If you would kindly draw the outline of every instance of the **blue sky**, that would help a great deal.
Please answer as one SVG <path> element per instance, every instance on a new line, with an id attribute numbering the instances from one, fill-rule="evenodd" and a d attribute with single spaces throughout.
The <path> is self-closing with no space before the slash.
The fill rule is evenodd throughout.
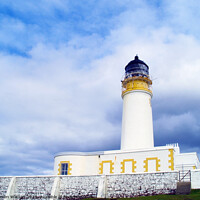
<path id="1" fill-rule="evenodd" d="M 200 17 L 200 3 L 195 0 L 188 1 L 184 0 L 165 1 L 125 0 L 102 1 L 92 0 L 88 1 L 50 0 L 26 1 L 18 0 L 14 1 L 4 0 L 0 2 L 0 155 L 0 175 L 22 175 L 53 174 L 53 158 L 56 153 L 66 151 L 90 151 L 114 149 L 120 149 L 121 120 L 122 110 L 121 87 L 121 79 L 126 65 L 137 53 L 140 58 L 149 65 L 151 76 L 153 80 L 153 97 L 152 101 L 153 111 L 155 145 L 159 146 L 169 143 L 179 143 L 182 152 L 191 152 L 196 151 L 200 155 L 200 83 L 199 79 L 200 69 L 200 26 L 198 26 Z"/>

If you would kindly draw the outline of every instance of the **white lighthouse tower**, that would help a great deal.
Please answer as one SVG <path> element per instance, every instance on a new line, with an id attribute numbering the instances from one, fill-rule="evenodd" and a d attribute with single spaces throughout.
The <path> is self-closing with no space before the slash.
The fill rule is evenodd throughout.
<path id="1" fill-rule="evenodd" d="M 190 153 L 181 153 L 178 145 L 171 144 L 166 146 L 154 147 L 153 131 L 152 112 L 151 104 L 152 92 L 150 88 L 152 82 L 149 77 L 149 67 L 135 55 L 135 59 L 129 63 L 125 68 L 125 75 L 122 81 L 123 114 L 122 123 L 121 150 L 102 151 L 92 152 L 63 152 L 59 153 L 55 156 L 54 169 L 54 173 L 58 175 L 86 176 L 95 175 L 104 175 L 115 174 L 119 175 L 146 172 L 156 172 L 161 171 L 165 172 L 179 170 L 182 168 L 190 170 L 195 169 L 200 169 L 200 163 L 196 152 Z M 107 184 L 105 184 L 105 178 L 104 181 L 100 182 L 100 188 Z"/>
<path id="2" fill-rule="evenodd" d="M 126 150 L 146 148 L 150 148 L 154 147 L 153 131 L 152 110 L 151 104 L 152 92 L 150 89 L 152 82 L 149 77 L 149 69 L 148 65 L 143 62 L 144 61 L 139 60 L 138 56 L 135 56 L 135 59 L 128 63 L 128 64 L 125 68 L 125 73 L 124 80 L 122 80 L 122 88 L 123 108 L 122 125 L 121 146 L 121 150 Z"/>

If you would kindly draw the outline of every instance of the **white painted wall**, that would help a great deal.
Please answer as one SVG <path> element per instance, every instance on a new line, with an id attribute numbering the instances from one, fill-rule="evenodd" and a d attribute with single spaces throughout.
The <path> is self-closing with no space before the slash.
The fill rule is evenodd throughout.
<path id="1" fill-rule="evenodd" d="M 196 170 L 192 170 L 191 173 L 191 188 L 194 189 L 200 189 L 200 169 Z"/>
<path id="2" fill-rule="evenodd" d="M 103 174 L 105 175 L 110 174 L 110 165 L 109 161 L 113 162 L 114 171 L 113 169 L 113 174 L 122 174 L 122 162 L 128 159 L 132 159 L 136 162 L 135 167 L 136 165 L 135 172 L 145 172 L 144 163 L 145 160 L 148 159 L 148 172 L 156 171 L 156 160 L 150 158 L 155 158 L 159 159 L 159 165 L 158 171 L 171 171 L 170 165 L 169 161 L 170 159 L 169 155 L 170 153 L 169 149 L 174 149 L 171 147 L 154 147 L 156 148 L 139 150 L 129 151 L 120 151 L 122 150 L 114 151 L 96 152 L 96 155 L 90 155 L 90 153 L 83 155 L 72 155 L 68 155 L 69 153 L 64 154 L 59 156 L 58 154 L 55 158 L 54 172 L 56 176 L 58 173 L 59 162 L 63 161 L 70 161 L 72 164 L 72 170 L 71 172 L 73 176 L 90 175 L 98 175 L 100 171 L 100 162 L 107 161 L 103 165 Z M 132 162 L 128 161 L 129 162 L 125 162 L 125 173 L 132 173 Z"/>
<path id="3" fill-rule="evenodd" d="M 132 90 L 134 91 L 128 92 L 123 96 L 123 108 L 122 125 L 121 146 L 121 150 L 141 149 L 142 148 L 150 148 L 154 147 L 153 130 L 152 112 L 151 101 L 151 94 L 145 91 L 139 90 Z"/>
<path id="4" fill-rule="evenodd" d="M 71 169 L 72 167 L 71 173 L 73 176 L 88 175 L 94 175 L 98 174 L 99 171 L 98 167 L 94 167 L 94 166 L 98 166 L 99 163 L 99 159 L 98 155 L 91 155 L 87 156 L 77 155 L 68 155 L 64 156 L 63 155 L 55 157 L 54 164 L 54 174 L 56 175 L 58 174 L 59 164 L 62 161 L 70 161 L 71 165 L 72 163 Z"/>
<path id="5" fill-rule="evenodd" d="M 188 170 L 199 169 L 200 167 L 200 165 L 198 157 L 196 152 L 191 152 L 193 153 L 181 153 L 176 155 L 175 158 L 175 169 L 178 170 Z"/>
<path id="6" fill-rule="evenodd" d="M 130 160 L 125 162 L 125 174 L 138 173 L 145 172 L 145 167 L 144 169 L 145 162 L 143 161 L 147 160 L 148 168 L 148 172 L 156 172 L 156 157 L 159 161 L 158 165 L 159 163 L 158 171 L 174 171 L 169 167 L 173 164 L 169 161 L 171 160 L 170 154 L 170 150 L 173 150 L 173 154 L 172 159 L 174 163 L 174 170 L 193 170 L 193 166 L 199 167 L 199 162 L 198 157 L 196 153 L 179 153 L 179 147 L 167 146 L 161 147 L 155 147 L 150 149 L 126 150 L 122 151 L 122 150 L 111 151 L 86 153 L 77 152 L 69 154 L 69 152 L 63 153 L 55 157 L 54 168 L 54 174 L 57 175 L 58 173 L 59 163 L 62 161 L 69 161 L 72 165 L 71 175 L 74 176 L 93 175 L 97 175 L 101 174 L 100 171 L 100 165 L 103 161 L 103 171 L 102 175 L 110 175 L 110 162 L 112 163 L 114 168 L 113 170 L 113 174 L 123 174 L 122 169 L 122 162 L 125 160 Z M 132 158 L 136 162 L 135 167 L 136 165 L 135 171 L 136 172 L 132 172 Z"/>
<path id="7" fill-rule="evenodd" d="M 132 172 L 132 163 L 133 162 L 129 161 L 125 163 L 125 172 L 131 174 Z"/>

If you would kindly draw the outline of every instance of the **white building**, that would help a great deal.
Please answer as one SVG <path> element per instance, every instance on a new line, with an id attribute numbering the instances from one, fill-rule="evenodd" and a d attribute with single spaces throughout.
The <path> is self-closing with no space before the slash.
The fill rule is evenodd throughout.
<path id="1" fill-rule="evenodd" d="M 98 152 L 68 152 L 60 153 L 55 156 L 54 167 L 54 171 L 55 175 L 71 175 L 76 176 L 87 175 L 110 174 L 121 174 L 141 172 L 168 171 L 179 170 L 200 169 L 200 163 L 196 153 L 181 153 L 178 144 L 168 145 L 161 147 L 154 147 L 153 131 L 152 110 L 151 104 L 152 92 L 150 87 L 152 82 L 149 76 L 149 67 L 136 56 L 134 60 L 128 63 L 128 64 L 125 68 L 125 75 L 122 81 L 123 116 L 122 121 L 121 150 Z"/>

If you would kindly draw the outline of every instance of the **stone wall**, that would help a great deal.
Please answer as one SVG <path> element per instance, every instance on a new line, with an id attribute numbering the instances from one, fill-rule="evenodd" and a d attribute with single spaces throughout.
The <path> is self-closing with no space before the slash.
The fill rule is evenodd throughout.
<path id="1" fill-rule="evenodd" d="M 50 198 L 51 194 L 52 187 L 54 182 L 54 177 L 18 177 L 20 178 L 16 178 L 15 189 L 13 194 L 12 195 L 16 196 L 18 198 L 26 197 L 26 199 L 34 199 L 36 196 L 37 198 L 38 199 L 42 199 L 43 197 Z"/>
<path id="2" fill-rule="evenodd" d="M 139 174 L 131 175 L 133 174 L 121 175 L 107 176 L 107 197 L 110 198 L 114 198 L 140 196 L 146 196 L 160 194 L 175 194 L 176 188 L 176 184 L 178 179 L 178 175 L 175 171 L 174 173 L 170 172 L 168 173 L 147 173 Z"/>
<path id="3" fill-rule="evenodd" d="M 139 196 L 161 194 L 171 194 L 175 193 L 177 180 L 178 180 L 178 172 L 159 172 L 155 173 L 126 174 L 99 176 L 101 175 L 93 176 L 43 176 L 21 177 L 0 177 L 0 189 L 1 199 L 59 199 L 78 199 L 91 197 L 108 198 L 130 197 Z"/>
<path id="4" fill-rule="evenodd" d="M 0 199 L 2 199 L 2 197 L 6 196 L 6 193 L 8 189 L 9 184 L 11 180 L 11 177 L 0 177 Z"/>
<path id="5" fill-rule="evenodd" d="M 76 176 L 72 177 L 66 176 L 62 177 L 60 177 L 60 190 L 59 195 L 60 199 L 73 198 L 75 199 L 81 196 L 81 198 L 88 198 L 97 197 L 98 188 L 99 180 L 99 176 L 79 176 L 81 177 Z"/>

